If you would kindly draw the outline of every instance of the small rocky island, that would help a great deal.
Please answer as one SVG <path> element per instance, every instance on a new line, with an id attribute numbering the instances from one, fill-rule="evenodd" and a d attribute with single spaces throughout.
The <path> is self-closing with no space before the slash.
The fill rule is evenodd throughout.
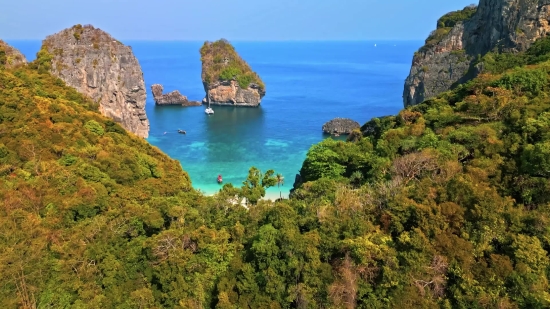
<path id="1" fill-rule="evenodd" d="M 11 68 L 23 64 L 27 63 L 25 56 L 18 50 L 9 45 L 5 41 L 0 40 L 0 67 Z"/>
<path id="2" fill-rule="evenodd" d="M 202 64 L 202 80 L 206 95 L 202 102 L 206 104 L 222 105 L 245 106 L 258 106 L 265 95 L 265 86 L 261 79 L 237 53 L 234 48 L 227 40 L 222 39 L 215 42 L 205 42 L 200 51 Z"/>
<path id="3" fill-rule="evenodd" d="M 346 134 L 350 134 L 354 130 L 360 128 L 360 124 L 352 119 L 346 118 L 335 118 L 324 124 L 322 127 L 323 132 L 329 134 L 337 135 Z"/>
<path id="4" fill-rule="evenodd" d="M 81 93 L 88 96 L 99 103 L 99 111 L 105 116 L 110 118 L 119 123 L 127 130 L 140 137 L 147 138 L 150 125 L 145 111 L 146 93 L 142 70 L 130 47 L 123 44 L 102 30 L 89 25 L 77 25 L 50 36 L 43 41 L 42 49 L 37 56 L 51 60 L 51 73 L 61 79 Z"/>
<path id="5" fill-rule="evenodd" d="M 177 90 L 171 92 L 166 94 L 162 94 L 164 89 L 162 85 L 158 84 L 153 84 L 151 88 L 156 105 L 170 105 L 193 106 L 200 106 L 202 102 L 194 101 L 189 101 L 187 97 L 183 95 Z"/>

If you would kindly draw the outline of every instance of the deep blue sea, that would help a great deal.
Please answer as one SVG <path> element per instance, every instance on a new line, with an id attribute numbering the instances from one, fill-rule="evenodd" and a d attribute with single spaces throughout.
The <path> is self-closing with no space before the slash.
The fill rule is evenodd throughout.
<path id="1" fill-rule="evenodd" d="M 286 177 L 282 193 L 287 195 L 310 146 L 328 137 L 322 134 L 321 128 L 324 123 L 336 117 L 349 117 L 362 124 L 374 117 L 397 113 L 402 107 L 402 96 L 404 80 L 409 72 L 413 54 L 423 43 L 419 41 L 307 42 L 233 42 L 237 51 L 261 77 L 265 83 L 267 93 L 259 108 L 242 108 L 212 106 L 216 114 L 207 116 L 202 107 L 155 106 L 150 89 L 151 84 L 162 83 L 166 91 L 178 90 L 192 100 L 203 100 L 204 91 L 201 81 L 201 67 L 199 49 L 203 42 L 172 42 L 132 41 L 123 43 L 131 45 L 142 67 L 148 93 L 146 110 L 151 126 L 148 142 L 180 161 L 183 169 L 189 173 L 194 187 L 210 194 L 220 189 L 216 181 L 217 174 L 223 174 L 224 183 L 230 182 L 239 187 L 246 176 L 250 167 L 254 166 L 263 170 L 272 169 Z M 40 41 L 11 41 L 7 43 L 19 48 L 29 59 L 33 59 L 40 46 Z M 278 188 L 269 189 L 270 196 L 278 195 Z M 186 130 L 186 135 L 178 134 L 177 129 Z"/>

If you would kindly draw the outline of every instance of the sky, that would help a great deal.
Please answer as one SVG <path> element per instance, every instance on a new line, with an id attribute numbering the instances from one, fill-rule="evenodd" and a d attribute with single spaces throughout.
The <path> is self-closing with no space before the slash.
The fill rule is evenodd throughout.
<path id="1" fill-rule="evenodd" d="M 33 39 L 42 39 L 49 35 L 76 24 L 91 24 L 106 31 L 119 40 L 190 40 L 194 41 L 215 40 L 221 38 L 237 41 L 323 40 L 424 40 L 435 27 L 437 18 L 450 11 L 461 9 L 478 0 L 224 0 L 35 0 L 5 0 L 0 11 L 0 39 L 10 40 Z"/>

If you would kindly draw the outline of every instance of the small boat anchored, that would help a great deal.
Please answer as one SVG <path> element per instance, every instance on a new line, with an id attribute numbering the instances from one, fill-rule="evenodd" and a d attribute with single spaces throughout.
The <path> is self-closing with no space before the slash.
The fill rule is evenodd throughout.
<path id="1" fill-rule="evenodd" d="M 205 113 L 209 115 L 212 114 L 214 114 L 214 110 L 210 107 L 208 107 L 205 109 Z"/>
<path id="2" fill-rule="evenodd" d="M 221 184 L 223 182 L 222 175 L 218 175 L 217 180 L 218 183 Z"/>
<path id="3" fill-rule="evenodd" d="M 186 134 L 186 131 L 179 129 L 178 128 L 178 133 L 182 134 Z"/>

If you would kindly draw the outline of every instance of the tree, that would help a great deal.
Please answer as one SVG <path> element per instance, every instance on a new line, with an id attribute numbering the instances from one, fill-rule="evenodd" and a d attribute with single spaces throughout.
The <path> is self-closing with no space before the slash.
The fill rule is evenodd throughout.
<path id="1" fill-rule="evenodd" d="M 243 196 L 252 204 L 256 204 L 259 200 L 265 196 L 265 189 L 274 186 L 277 182 L 277 178 L 273 176 L 275 171 L 269 170 L 264 174 L 258 169 L 254 167 L 251 167 L 247 179 L 243 182 L 243 186 L 241 188 Z"/>
<path id="2" fill-rule="evenodd" d="M 281 185 L 284 185 L 284 176 L 283 178 L 282 174 L 278 173 L 276 176 L 277 185 L 280 191 L 280 198 L 282 198 L 282 194 L 280 188 Z"/>

